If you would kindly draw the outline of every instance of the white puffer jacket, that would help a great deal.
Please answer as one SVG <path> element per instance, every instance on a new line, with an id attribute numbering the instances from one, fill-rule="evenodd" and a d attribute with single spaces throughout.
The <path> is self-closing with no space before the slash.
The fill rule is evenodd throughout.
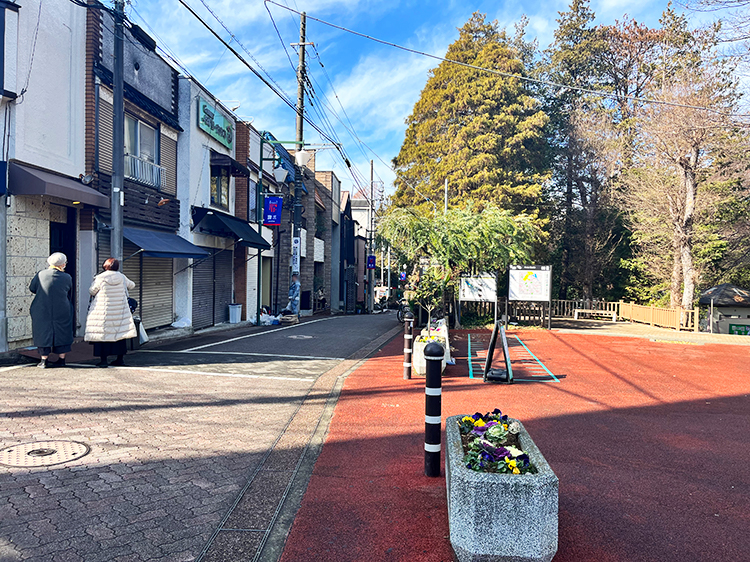
<path id="1" fill-rule="evenodd" d="M 119 272 L 113 271 L 105 271 L 95 277 L 89 291 L 94 298 L 90 306 L 86 324 L 84 340 L 94 342 L 112 342 L 136 337 L 137 333 L 131 312 L 128 305 L 126 288 L 129 290 L 135 287 L 135 283 Z"/>

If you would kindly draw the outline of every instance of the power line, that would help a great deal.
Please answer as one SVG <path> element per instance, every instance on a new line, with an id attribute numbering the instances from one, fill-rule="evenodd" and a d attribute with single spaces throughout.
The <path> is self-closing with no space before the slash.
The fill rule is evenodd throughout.
<path id="1" fill-rule="evenodd" d="M 376 38 L 312 16 L 307 14 L 307 18 L 336 29 L 385 45 L 411 53 L 444 62 L 509 78 L 513 78 L 523 81 L 553 88 L 561 88 L 618 100 L 624 100 L 705 111 L 731 117 L 749 117 L 749 114 L 742 114 L 728 113 L 711 108 L 641 97 L 617 94 L 617 93 L 591 89 L 572 85 L 558 83 L 483 67 L 450 59 L 421 51 Z M 294 13 L 301 13 L 289 7 L 278 3 L 272 0 L 264 0 L 265 3 L 269 3 Z"/>
<path id="2" fill-rule="evenodd" d="M 324 138 L 336 146 L 339 151 L 341 150 L 337 143 L 332 139 L 323 131 L 299 109 L 281 92 L 263 76 L 251 65 L 227 42 L 198 14 L 183 0 L 177 0 L 182 5 L 236 57 L 259 79 L 288 106 L 303 119 Z"/>

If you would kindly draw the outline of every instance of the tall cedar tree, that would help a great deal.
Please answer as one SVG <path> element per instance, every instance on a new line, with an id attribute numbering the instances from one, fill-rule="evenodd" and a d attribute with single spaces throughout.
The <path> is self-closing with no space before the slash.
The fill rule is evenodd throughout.
<path id="1" fill-rule="evenodd" d="M 444 180 L 448 179 L 450 203 L 462 206 L 471 201 L 481 204 L 492 202 L 502 207 L 519 211 L 533 209 L 542 191 L 542 185 L 547 176 L 545 165 L 545 129 L 547 117 L 521 80 L 444 62 L 432 71 L 420 98 L 406 122 L 408 126 L 402 147 L 394 162 L 398 174 L 393 202 L 397 206 L 425 205 L 425 197 L 438 201 L 443 200 Z M 487 23 L 483 14 L 476 13 L 460 30 L 459 38 L 448 48 L 447 59 L 518 75 L 524 75 L 523 55 L 496 22 Z"/>

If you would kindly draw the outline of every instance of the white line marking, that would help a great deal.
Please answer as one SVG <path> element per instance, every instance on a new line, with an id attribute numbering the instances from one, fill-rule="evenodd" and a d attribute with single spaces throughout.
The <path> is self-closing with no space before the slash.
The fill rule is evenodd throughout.
<path id="1" fill-rule="evenodd" d="M 233 378 L 266 379 L 292 381 L 301 381 L 308 382 L 317 380 L 313 377 L 287 377 L 268 375 L 254 375 L 234 373 L 219 373 L 199 371 L 172 369 L 163 369 L 147 367 L 123 366 L 110 366 L 109 369 L 137 370 L 144 371 L 151 371 L 165 373 L 190 374 L 204 376 L 226 377 Z M 97 368 L 96 365 L 78 364 L 68 364 L 71 366 Z"/>
<path id="2" fill-rule="evenodd" d="M 442 419 L 440 415 L 436 416 L 425 415 L 425 422 L 431 424 L 439 425 L 442 423 Z"/>
<path id="3" fill-rule="evenodd" d="M 36 365 L 30 364 L 24 364 L 22 365 L 17 365 L 6 367 L 0 368 L 0 372 L 4 372 L 21 368 L 26 367 L 31 367 Z"/>
<path id="4" fill-rule="evenodd" d="M 439 388 L 425 387 L 425 392 L 426 396 L 441 396 L 442 392 L 442 388 Z"/>
<path id="5" fill-rule="evenodd" d="M 425 443 L 425 451 L 429 452 L 438 453 L 441 451 L 441 445 L 439 444 L 429 444 Z"/>
<path id="6" fill-rule="evenodd" d="M 334 357 L 305 356 L 277 354 L 246 352 L 220 351 L 180 351 L 158 350 L 142 349 L 138 352 L 157 353 L 177 353 L 200 354 L 234 355 L 283 358 L 294 359 L 342 361 L 346 358 Z"/>
<path id="7" fill-rule="evenodd" d="M 247 335 L 229 339 L 214 343 L 194 347 L 182 351 L 188 352 L 200 350 L 205 348 L 224 344 L 252 337 L 262 336 L 284 330 L 303 327 L 313 323 L 335 319 L 340 317 L 331 317 L 329 318 L 324 318 L 305 322 L 301 324 L 296 324 L 258 333 L 248 334 Z"/>

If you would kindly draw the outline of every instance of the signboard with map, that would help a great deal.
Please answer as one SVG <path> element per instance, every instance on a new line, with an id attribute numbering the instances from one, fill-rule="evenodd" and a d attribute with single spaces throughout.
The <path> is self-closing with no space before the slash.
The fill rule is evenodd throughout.
<path id="1" fill-rule="evenodd" d="M 745 335 L 750 336 L 750 325 L 743 325 L 733 324 L 729 323 L 729 333 L 733 335 Z"/>
<path id="2" fill-rule="evenodd" d="M 496 280 L 494 275 L 487 275 L 460 277 L 459 300 L 463 302 L 471 301 L 476 302 L 495 302 L 497 297 L 496 294 Z"/>
<path id="3" fill-rule="evenodd" d="M 551 287 L 552 283 L 551 270 L 551 266 L 521 265 L 511 265 L 509 268 L 509 300 L 517 301 L 548 302 L 551 300 Z"/>

